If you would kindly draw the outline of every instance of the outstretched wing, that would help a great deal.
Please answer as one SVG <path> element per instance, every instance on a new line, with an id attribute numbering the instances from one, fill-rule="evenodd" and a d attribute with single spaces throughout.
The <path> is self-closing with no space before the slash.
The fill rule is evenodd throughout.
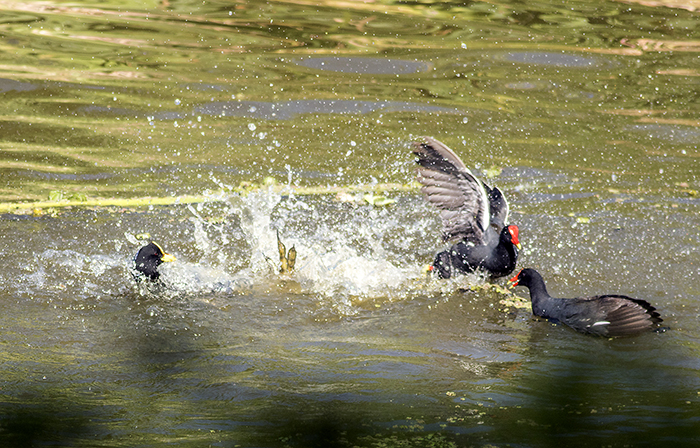
<path id="1" fill-rule="evenodd" d="M 455 153 L 441 142 L 429 137 L 424 137 L 424 142 L 414 142 L 414 152 L 418 157 L 417 177 L 419 182 L 423 185 L 422 190 L 428 201 L 440 209 L 440 214 L 443 224 L 443 237 L 445 241 L 458 239 L 477 244 L 485 244 L 485 235 L 489 225 L 491 215 L 488 194 L 482 182 L 473 175 Z"/>
<path id="2" fill-rule="evenodd" d="M 482 182 L 487 192 L 489 201 L 490 211 L 490 224 L 496 233 L 500 233 L 502 229 L 506 224 L 508 220 L 509 206 L 504 195 L 502 193 L 497 187 L 491 188 L 486 184 Z"/>

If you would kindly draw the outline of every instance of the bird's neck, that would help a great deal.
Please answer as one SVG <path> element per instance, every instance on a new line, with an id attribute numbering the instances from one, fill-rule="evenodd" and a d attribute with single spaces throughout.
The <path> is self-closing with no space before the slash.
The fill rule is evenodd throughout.
<path id="1" fill-rule="evenodd" d="M 506 235 L 505 232 L 502 232 L 499 237 L 499 243 L 498 245 L 505 249 L 511 256 L 517 256 L 517 247 L 514 245 L 509 236 Z"/>
<path id="2" fill-rule="evenodd" d="M 516 267 L 515 266 L 515 260 L 517 259 L 518 251 L 516 246 L 512 242 L 505 238 L 500 238 L 499 241 L 498 247 L 496 248 L 496 252 L 500 258 L 508 262 L 508 264 L 512 264 L 512 268 Z"/>
<path id="3" fill-rule="evenodd" d="M 533 281 L 529 288 L 530 296 L 533 308 L 533 309 L 543 305 L 548 302 L 551 298 L 546 288 L 544 281 L 540 278 L 538 279 L 533 279 Z"/>

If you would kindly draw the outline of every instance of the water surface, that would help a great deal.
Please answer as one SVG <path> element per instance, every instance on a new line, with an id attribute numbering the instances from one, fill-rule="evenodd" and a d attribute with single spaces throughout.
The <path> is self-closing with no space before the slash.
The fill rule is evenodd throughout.
<path id="1" fill-rule="evenodd" d="M 698 89 L 698 16 L 693 10 L 632 2 L 423 3 L 175 2 L 147 4 L 31 2 L 2 4 L 0 159 L 0 203 L 8 212 L 0 215 L 2 390 L 0 402 L 0 436 L 4 446 L 348 446 L 377 447 L 522 446 L 692 446 L 700 442 L 699 377 L 700 256 Z M 532 317 L 529 311 L 499 304 L 507 296 L 471 276 L 445 282 L 425 278 L 423 268 L 442 247 L 437 212 L 426 204 L 415 185 L 411 141 L 428 134 L 453 147 L 470 168 L 506 193 L 524 246 L 519 265 L 540 270 L 554 295 L 568 297 L 606 292 L 642 297 L 658 307 L 670 331 L 617 340 L 589 338 Z M 162 267 L 162 285 L 136 285 L 129 266 L 146 233 L 179 259 Z M 299 252 L 296 273 L 278 274 L 276 232 Z M 108 199 L 170 198 L 170 205 L 110 205 Z M 372 205 L 369 192 L 395 201 L 385 206 Z M 63 199 L 79 205 L 51 207 L 37 202 Z"/>

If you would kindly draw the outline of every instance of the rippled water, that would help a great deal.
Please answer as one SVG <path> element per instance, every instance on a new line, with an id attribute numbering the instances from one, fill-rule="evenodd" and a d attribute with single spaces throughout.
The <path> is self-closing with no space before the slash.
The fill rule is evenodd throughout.
<path id="1" fill-rule="evenodd" d="M 700 258 L 698 88 L 698 18 L 692 3 L 646 2 L 419 3 L 385 2 L 167 2 L 155 4 L 29 2 L 0 4 L 3 62 L 0 66 L 0 171 L 1 348 L 0 438 L 3 446 L 338 446 L 343 447 L 558 446 L 693 446 L 700 442 L 699 373 Z M 506 192 L 524 246 L 519 265 L 539 269 L 553 294 L 563 298 L 611 291 L 647 299 L 658 308 L 670 330 L 617 341 L 591 338 L 531 317 L 530 310 L 503 306 L 504 293 L 471 276 L 443 282 L 426 278 L 422 269 L 442 247 L 437 212 L 425 203 L 415 185 L 410 141 L 429 134 L 453 147 L 469 167 Z M 138 285 L 129 267 L 146 233 L 179 259 L 162 267 L 162 285 Z M 278 274 L 276 233 L 298 251 L 297 268 L 291 276 Z M 369 193 L 396 201 L 385 206 L 373 205 Z M 142 205 L 150 196 L 170 205 Z"/>

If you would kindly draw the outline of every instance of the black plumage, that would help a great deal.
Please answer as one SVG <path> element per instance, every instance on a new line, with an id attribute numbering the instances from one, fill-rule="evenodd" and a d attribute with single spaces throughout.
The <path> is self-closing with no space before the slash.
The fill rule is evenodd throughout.
<path id="1" fill-rule="evenodd" d="M 522 269 L 511 281 L 513 286 L 525 286 L 529 289 L 532 305 L 533 314 L 542 317 L 565 324 L 577 331 L 586 334 L 609 337 L 630 336 L 651 330 L 663 321 L 660 315 L 653 306 L 646 301 L 622 295 L 610 294 L 589 297 L 568 299 L 551 297 L 547 291 L 545 283 L 541 275 L 535 269 Z"/>
<path id="2" fill-rule="evenodd" d="M 430 137 L 424 137 L 424 142 L 414 142 L 414 152 L 418 157 L 417 179 L 422 185 L 422 191 L 428 201 L 439 209 L 443 225 L 443 240 L 455 243 L 449 249 L 438 254 L 432 266 L 441 278 L 450 278 L 453 273 L 482 272 L 493 278 L 501 277 L 510 274 L 515 268 L 520 247 L 518 226 L 507 224 L 509 208 L 506 198 L 498 188 L 492 188 L 474 176 L 456 154 L 442 143 Z"/>
<path id="3" fill-rule="evenodd" d="M 142 247 L 137 254 L 134 261 L 134 268 L 141 276 L 154 281 L 158 279 L 160 275 L 157 268 L 164 262 L 168 262 L 175 261 L 175 257 L 166 253 L 156 242 L 152 242 L 147 245 Z"/>

